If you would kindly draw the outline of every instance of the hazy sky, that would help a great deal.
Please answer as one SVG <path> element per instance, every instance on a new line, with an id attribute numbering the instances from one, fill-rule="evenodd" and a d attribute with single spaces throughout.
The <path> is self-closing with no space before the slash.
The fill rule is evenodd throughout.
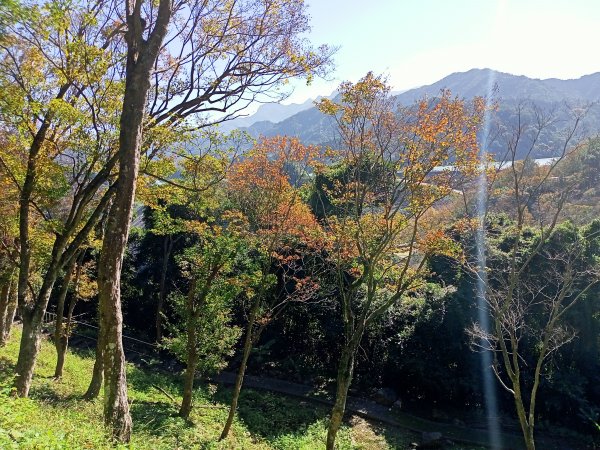
<path id="1" fill-rule="evenodd" d="M 301 83 L 296 86 L 294 93 L 285 103 L 300 102 L 307 98 L 330 93 L 343 80 L 355 81 L 369 71 L 386 74 L 395 91 L 431 83 L 453 72 L 487 67 L 505 72 L 537 78 L 577 78 L 585 74 L 600 71 L 600 1 L 596 0 L 306 0 L 313 27 L 310 38 L 314 44 L 324 43 L 341 46 L 335 58 L 336 69 L 330 82 L 318 80 L 308 87 Z"/>

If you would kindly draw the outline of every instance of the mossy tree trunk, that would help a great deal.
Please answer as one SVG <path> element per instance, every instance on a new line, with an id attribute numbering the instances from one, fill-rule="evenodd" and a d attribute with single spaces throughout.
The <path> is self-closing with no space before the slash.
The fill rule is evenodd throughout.
<path id="1" fill-rule="evenodd" d="M 173 4 L 171 0 L 159 0 L 154 27 L 146 39 L 146 25 L 142 15 L 141 2 L 127 2 L 127 30 L 124 36 L 127 47 L 124 94 L 119 124 L 119 172 L 116 184 L 116 194 L 108 216 L 98 268 L 98 286 L 101 336 L 104 377 L 104 423 L 111 428 L 113 437 L 124 443 L 130 441 L 132 424 L 128 403 L 125 358 L 122 340 L 123 321 L 121 303 L 120 283 L 122 264 L 130 228 L 143 139 L 143 130 L 151 75 L 171 18 Z"/>

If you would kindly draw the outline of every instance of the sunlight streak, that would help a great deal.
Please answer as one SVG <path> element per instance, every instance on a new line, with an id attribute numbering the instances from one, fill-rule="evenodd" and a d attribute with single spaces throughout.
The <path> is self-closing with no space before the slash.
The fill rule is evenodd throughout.
<path id="1" fill-rule="evenodd" d="M 485 168 L 481 173 L 478 180 L 477 209 L 479 224 L 476 236 L 476 244 L 478 265 L 479 269 L 477 285 L 478 319 L 482 331 L 487 334 L 490 330 L 490 317 L 486 301 L 486 288 L 487 278 L 485 270 L 486 264 L 485 239 L 485 220 L 487 205 L 487 178 Z M 494 449 L 502 449 L 502 444 L 500 430 L 500 422 L 495 381 L 492 371 L 492 355 L 491 350 L 487 349 L 484 342 L 481 342 L 483 349 L 480 353 L 480 365 L 484 391 L 484 399 L 490 447 Z M 489 71 L 486 101 L 486 107 L 480 151 L 481 167 L 486 167 L 487 149 L 489 145 L 491 121 L 491 104 L 495 86 L 496 71 Z"/>

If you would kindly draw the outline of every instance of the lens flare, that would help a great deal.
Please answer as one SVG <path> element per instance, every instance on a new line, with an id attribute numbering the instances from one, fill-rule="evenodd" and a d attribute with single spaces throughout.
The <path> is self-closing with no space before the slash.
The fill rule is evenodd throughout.
<path id="1" fill-rule="evenodd" d="M 486 170 L 482 170 L 478 180 L 477 205 L 477 212 L 479 220 L 479 226 L 476 236 L 476 244 L 478 264 L 479 269 L 477 287 L 478 319 L 479 325 L 485 334 L 490 332 L 490 316 L 486 300 L 486 287 L 487 279 L 485 270 L 486 264 L 485 239 L 485 220 L 487 205 L 487 191 L 488 187 Z M 494 449 L 502 449 L 495 379 L 491 369 L 492 363 L 492 353 L 487 348 L 484 342 L 481 343 L 483 349 L 480 353 L 480 366 L 483 383 L 485 408 L 490 446 Z M 491 114 L 490 107 L 494 92 L 496 75 L 494 71 L 490 71 L 488 80 L 486 106 L 480 152 L 480 166 L 485 169 L 487 157 L 487 151 L 490 141 Z"/>

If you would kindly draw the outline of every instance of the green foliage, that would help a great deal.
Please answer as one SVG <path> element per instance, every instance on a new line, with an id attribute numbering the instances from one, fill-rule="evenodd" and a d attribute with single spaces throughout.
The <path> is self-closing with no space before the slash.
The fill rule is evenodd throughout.
<path id="1" fill-rule="evenodd" d="M 175 319 L 169 323 L 168 329 L 172 336 L 164 339 L 163 346 L 173 353 L 181 361 L 187 363 L 188 343 L 186 326 L 194 327 L 197 335 L 196 348 L 199 357 L 197 367 L 198 372 L 203 376 L 211 375 L 221 370 L 225 367 L 228 357 L 232 356 L 235 344 L 241 333 L 241 329 L 232 324 L 231 294 L 222 292 L 214 292 L 209 295 L 199 308 L 199 313 L 197 317 L 189 318 L 187 312 L 187 295 L 173 293 L 169 299 L 175 312 Z"/>
<path id="2" fill-rule="evenodd" d="M 308 195 L 307 202 L 317 218 L 323 219 L 332 215 L 342 215 L 351 212 L 352 203 L 347 199 L 343 200 L 335 198 L 336 187 L 339 191 L 339 186 L 357 180 L 367 185 L 376 198 L 382 196 L 391 186 L 394 181 L 393 172 L 393 167 L 385 162 L 380 161 L 371 154 L 367 154 L 353 165 L 346 162 L 337 162 L 317 172 Z M 377 206 L 381 201 L 374 200 L 373 205 Z"/>
<path id="3" fill-rule="evenodd" d="M 0 40 L 4 39 L 4 33 L 6 32 L 5 27 L 17 21 L 20 16 L 25 12 L 23 7 L 18 0 L 0 0 Z"/>
<path id="4" fill-rule="evenodd" d="M 233 347 L 241 333 L 240 328 L 232 325 L 232 302 L 242 291 L 244 287 L 239 281 L 240 270 L 245 269 L 240 264 L 247 252 L 244 241 L 235 226 L 225 227 L 210 225 L 205 222 L 190 222 L 187 227 L 196 231 L 197 241 L 194 245 L 186 249 L 178 258 L 181 269 L 189 281 L 188 291 L 185 295 L 175 291 L 170 297 L 175 314 L 175 318 L 168 327 L 171 335 L 164 343 L 165 347 L 175 354 L 180 361 L 189 364 L 190 345 L 194 346 L 197 359 L 197 368 L 202 375 L 209 375 L 222 369 L 226 363 L 226 357 L 233 355 Z"/>

